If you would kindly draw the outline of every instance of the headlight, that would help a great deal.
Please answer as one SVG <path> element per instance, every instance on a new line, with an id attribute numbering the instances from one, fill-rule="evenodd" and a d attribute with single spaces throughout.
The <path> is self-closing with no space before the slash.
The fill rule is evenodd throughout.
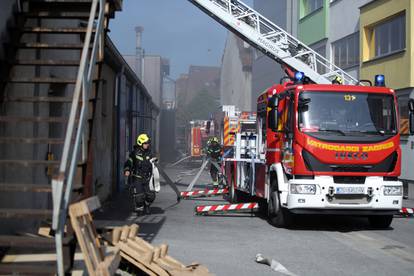
<path id="1" fill-rule="evenodd" d="M 316 185 L 312 184 L 291 184 L 290 187 L 290 192 L 293 194 L 315 194 L 316 192 Z"/>
<path id="2" fill-rule="evenodd" d="M 402 194 L 402 186 L 384 186 L 384 195 L 393 196 L 401 196 Z"/>

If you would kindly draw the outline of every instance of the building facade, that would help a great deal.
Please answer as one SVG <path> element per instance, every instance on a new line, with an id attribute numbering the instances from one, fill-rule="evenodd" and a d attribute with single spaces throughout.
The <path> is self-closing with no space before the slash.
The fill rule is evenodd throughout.
<path id="1" fill-rule="evenodd" d="M 386 78 L 386 85 L 394 89 L 398 97 L 399 106 L 402 160 L 402 170 L 401 179 L 410 184 L 409 188 L 410 198 L 414 198 L 414 170 L 412 169 L 414 162 L 414 137 L 409 135 L 408 126 L 408 101 L 409 97 L 414 98 L 414 38 L 412 34 L 414 30 L 414 2 L 411 0 L 379 0 L 375 1 L 371 1 L 360 8 L 361 17 L 360 28 L 361 36 L 360 40 L 361 44 L 361 79 L 373 79 L 376 74 L 384 74 Z"/>
<path id="2" fill-rule="evenodd" d="M 297 37 L 298 21 L 298 0 L 292 0 L 270 1 L 266 0 L 254 0 L 254 9 L 283 29 L 294 36 Z M 251 97 L 252 105 L 252 110 L 256 110 L 257 97 L 265 91 L 269 87 L 279 82 L 280 80 L 285 74 L 278 63 L 273 60 L 259 51 L 255 50 L 255 56 L 252 69 L 252 93 Z"/>

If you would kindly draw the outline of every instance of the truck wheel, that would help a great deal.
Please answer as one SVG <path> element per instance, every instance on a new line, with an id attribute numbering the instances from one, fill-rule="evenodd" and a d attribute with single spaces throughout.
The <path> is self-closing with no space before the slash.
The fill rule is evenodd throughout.
<path id="1" fill-rule="evenodd" d="M 270 224 L 279 228 L 284 227 L 288 228 L 289 227 L 293 224 L 293 214 L 292 214 L 286 209 L 281 207 L 279 194 L 278 191 L 272 191 L 270 195 L 270 197 L 268 205 L 268 217 Z"/>
<path id="2" fill-rule="evenodd" d="M 229 199 L 230 203 L 237 203 L 239 200 L 237 191 L 234 186 L 234 179 L 232 175 L 231 179 L 230 184 L 228 188 L 229 188 Z"/>
<path id="3" fill-rule="evenodd" d="M 379 216 L 370 216 L 368 217 L 371 227 L 378 229 L 385 229 L 389 228 L 392 222 L 393 218 L 393 216 L 391 215 L 381 215 L 383 216 L 377 215 Z"/>

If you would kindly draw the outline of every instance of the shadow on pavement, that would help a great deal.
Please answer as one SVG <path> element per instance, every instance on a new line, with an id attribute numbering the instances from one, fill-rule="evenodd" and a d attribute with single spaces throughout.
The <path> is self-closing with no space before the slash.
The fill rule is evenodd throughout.
<path id="1" fill-rule="evenodd" d="M 289 227 L 289 230 L 312 231 L 326 231 L 341 232 L 345 233 L 347 232 L 376 230 L 377 231 L 388 231 L 393 230 L 392 226 L 386 229 L 379 229 L 371 227 L 367 218 L 365 217 L 350 216 L 338 215 L 295 215 L 293 226 Z M 261 214 L 257 216 L 267 221 L 267 217 Z"/>
<path id="2" fill-rule="evenodd" d="M 133 213 L 133 205 L 132 198 L 128 192 L 129 191 L 123 191 L 114 198 L 106 202 L 100 210 L 94 213 L 94 219 L 96 220 L 97 228 L 105 229 L 110 229 L 119 226 L 130 225 L 135 223 L 140 226 L 138 236 L 150 242 L 154 239 L 164 224 L 166 219 L 164 215 L 165 211 L 161 208 L 156 206 L 150 206 L 150 215 L 144 215 Z"/>

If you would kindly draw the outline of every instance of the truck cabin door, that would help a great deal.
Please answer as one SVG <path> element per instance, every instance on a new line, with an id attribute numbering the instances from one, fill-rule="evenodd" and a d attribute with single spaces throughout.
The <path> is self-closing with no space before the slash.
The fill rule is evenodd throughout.
<path id="1" fill-rule="evenodd" d="M 290 96 L 286 96 L 285 108 L 282 113 L 282 116 L 279 117 L 280 122 L 279 122 L 282 126 L 282 147 L 281 151 L 282 155 L 282 164 L 287 174 L 293 174 L 294 160 L 293 146 L 294 132 L 295 109 L 294 100 L 294 93 L 289 93 Z"/>

